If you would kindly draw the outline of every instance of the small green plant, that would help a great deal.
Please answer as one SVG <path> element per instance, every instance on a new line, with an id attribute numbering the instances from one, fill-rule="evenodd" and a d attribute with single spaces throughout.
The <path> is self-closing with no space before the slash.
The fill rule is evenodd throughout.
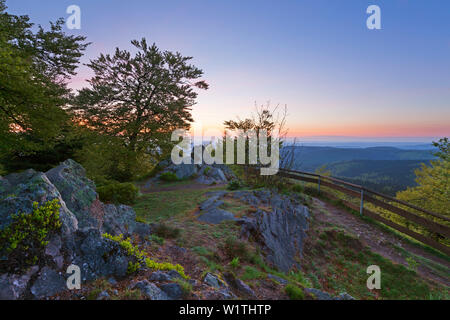
<path id="1" fill-rule="evenodd" d="M 266 277 L 266 274 L 253 267 L 249 266 L 246 266 L 244 269 L 244 273 L 242 277 L 241 276 L 242 280 L 246 280 L 261 279 Z"/>
<path id="2" fill-rule="evenodd" d="M 180 229 L 175 227 L 169 226 L 167 224 L 161 223 L 155 226 L 153 230 L 154 234 L 155 234 L 160 237 L 168 239 L 172 239 L 177 238 L 180 234 Z"/>
<path id="3" fill-rule="evenodd" d="M 291 300 L 303 300 L 304 298 L 304 294 L 303 289 L 293 284 L 288 284 L 287 286 L 286 284 L 285 291 L 287 295 L 288 295 Z"/>
<path id="4" fill-rule="evenodd" d="M 167 171 L 169 172 L 165 172 L 160 175 L 159 179 L 166 182 L 172 182 L 179 181 L 178 177 L 173 172 Z"/>
<path id="5" fill-rule="evenodd" d="M 132 263 L 134 262 L 129 261 L 127 270 L 127 274 L 130 274 L 128 275 L 135 273 L 141 268 L 141 264 L 138 262 Z"/>
<path id="6" fill-rule="evenodd" d="M 150 240 L 160 245 L 163 245 L 165 241 L 164 238 L 158 236 L 154 234 L 153 234 L 150 236 Z"/>
<path id="7" fill-rule="evenodd" d="M 185 274 L 184 269 L 181 265 L 178 264 L 174 265 L 170 263 L 158 263 L 147 257 L 145 252 L 140 250 L 137 246 L 133 245 L 130 238 L 124 239 L 122 234 L 117 236 L 113 236 L 107 233 L 103 234 L 104 239 L 105 238 L 113 241 L 119 244 L 121 248 L 125 250 L 128 256 L 134 257 L 136 261 L 129 263 L 128 270 L 130 272 L 135 272 L 143 265 L 153 270 L 162 270 L 160 271 L 176 270 L 185 280 L 190 278 Z"/>
<path id="8" fill-rule="evenodd" d="M 229 182 L 228 185 L 227 189 L 233 191 L 233 190 L 237 190 L 241 188 L 241 184 L 237 180 L 233 180 Z"/>
<path id="9" fill-rule="evenodd" d="M 235 269 L 239 268 L 240 264 L 239 259 L 239 257 L 235 257 L 235 259 L 234 257 L 230 263 L 230 266 L 234 269 Z"/>
<path id="10" fill-rule="evenodd" d="M 99 187 L 98 186 L 97 190 L 99 197 L 101 201 L 109 203 L 124 204 L 130 205 L 134 204 L 138 196 L 139 192 L 138 188 L 132 183 L 122 183 L 115 182 Z"/>
<path id="11" fill-rule="evenodd" d="M 304 190 L 303 186 L 299 184 L 296 184 L 292 186 L 292 190 L 293 192 L 302 193 L 304 192 Z"/>
<path id="12" fill-rule="evenodd" d="M 223 245 L 222 244 L 222 248 L 228 257 L 231 258 L 238 257 L 243 260 L 248 260 L 250 256 L 250 252 L 248 247 L 245 242 L 241 241 L 239 241 L 236 237 L 230 236 L 231 237 L 227 237 Z"/>
<path id="13" fill-rule="evenodd" d="M 12 215 L 13 222 L 0 233 L 0 255 L 5 254 L 8 259 L 4 262 L 0 263 L 0 269 L 7 269 L 11 270 L 18 269 L 23 269 L 30 265 L 38 263 L 38 261 L 43 254 L 43 248 L 48 244 L 48 240 L 51 234 L 61 228 L 61 224 L 59 214 L 60 205 L 58 199 L 54 199 L 40 206 L 37 202 L 33 202 L 33 210 L 31 214 L 19 213 Z"/>
<path id="14" fill-rule="evenodd" d="M 189 295 L 192 291 L 193 288 L 191 284 L 187 281 L 183 279 L 177 279 L 176 278 L 175 283 L 179 284 L 183 293 L 183 297 L 185 298 L 189 296 Z"/>
<path id="15" fill-rule="evenodd" d="M 407 256 L 406 261 L 408 264 L 409 269 L 415 272 L 416 271 L 417 271 L 418 266 L 418 262 L 412 257 L 408 257 Z"/>

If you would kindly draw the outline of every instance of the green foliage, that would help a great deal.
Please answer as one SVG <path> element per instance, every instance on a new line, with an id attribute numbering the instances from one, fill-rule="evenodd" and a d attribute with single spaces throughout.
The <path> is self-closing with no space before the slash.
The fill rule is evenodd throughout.
<path id="1" fill-rule="evenodd" d="M 413 258 L 411 257 L 407 257 L 406 260 L 407 264 L 408 262 L 408 267 L 413 271 L 417 271 L 418 266 L 418 262 Z"/>
<path id="2" fill-rule="evenodd" d="M 164 238 L 158 236 L 154 234 L 153 234 L 150 236 L 150 240 L 160 245 L 163 245 L 165 241 Z"/>
<path id="3" fill-rule="evenodd" d="M 235 257 L 235 259 L 234 257 L 230 263 L 230 266 L 234 269 L 235 269 L 239 268 L 240 264 L 239 257 Z"/>
<path id="4" fill-rule="evenodd" d="M 41 258 L 43 249 L 48 243 L 49 236 L 61 228 L 61 223 L 59 217 L 60 204 L 58 198 L 39 206 L 37 202 L 33 203 L 33 212 L 29 214 L 19 213 L 13 215 L 13 221 L 10 225 L 0 232 L 0 253 L 6 254 L 8 258 L 6 262 L 0 262 L 1 269 L 5 269 L 14 270 L 15 268 L 22 269 L 30 265 L 38 263 L 38 260 Z"/>
<path id="5" fill-rule="evenodd" d="M 139 177 L 149 172 L 152 168 L 153 157 L 145 152 L 129 150 L 119 138 L 98 135 L 91 133 L 87 142 L 83 147 L 76 155 L 76 159 L 83 165 L 87 172 L 88 176 L 96 182 L 106 181 L 110 180 L 122 182 L 128 182 L 133 181 Z"/>
<path id="6" fill-rule="evenodd" d="M 204 81 L 194 81 L 202 77 L 203 71 L 188 63 L 192 58 L 168 51 L 162 51 L 154 44 L 148 46 L 146 39 L 132 41 L 136 53 L 132 54 L 125 50 L 117 49 L 113 55 L 107 54 L 102 54 L 96 59 L 91 60 L 88 66 L 94 73 L 94 77 L 89 80 L 91 87 L 81 89 L 71 110 L 83 119 L 84 124 L 95 131 L 103 135 L 120 139 L 129 151 L 141 152 L 150 152 L 158 149 L 165 155 L 172 147 L 171 134 L 175 129 L 188 128 L 193 120 L 190 111 L 198 94 L 195 88 L 207 90 L 208 86 Z"/>
<path id="7" fill-rule="evenodd" d="M 304 187 L 300 184 L 296 184 L 292 186 L 292 190 L 293 192 L 302 193 L 304 192 Z"/>
<path id="8" fill-rule="evenodd" d="M 180 234 L 181 229 L 174 227 L 170 226 L 164 223 L 161 223 L 156 225 L 153 229 L 153 233 L 160 237 L 167 239 L 173 239 L 177 238 Z"/>
<path id="9" fill-rule="evenodd" d="M 185 298 L 189 296 L 189 295 L 192 291 L 193 288 L 191 284 L 187 281 L 186 280 L 177 278 L 176 280 L 175 278 L 175 283 L 179 284 L 183 293 L 183 297 Z"/>
<path id="10" fill-rule="evenodd" d="M 225 240 L 221 247 L 226 255 L 230 258 L 234 258 L 237 257 L 243 260 L 248 260 L 250 257 L 250 251 L 247 244 L 233 236 L 228 236 Z"/>
<path id="11" fill-rule="evenodd" d="M 126 251 L 127 255 L 135 258 L 136 262 L 129 262 L 128 268 L 128 272 L 136 272 L 143 264 L 148 268 L 155 270 L 174 270 L 180 273 L 180 274 L 185 280 L 190 278 L 185 274 L 184 269 L 181 265 L 178 264 L 174 265 L 170 263 L 158 263 L 147 257 L 146 253 L 138 248 L 137 246 L 133 245 L 130 238 L 124 239 L 122 234 L 117 236 L 113 236 L 107 233 L 103 234 L 104 239 L 105 238 L 113 241 L 117 243 Z"/>
<path id="12" fill-rule="evenodd" d="M 244 268 L 244 272 L 241 278 L 243 280 L 247 280 L 262 279 L 266 277 L 266 274 L 251 266 L 245 266 Z"/>
<path id="13" fill-rule="evenodd" d="M 179 180 L 175 173 L 168 171 L 169 172 L 165 172 L 160 175 L 159 179 L 163 181 L 170 182 L 178 181 Z"/>
<path id="14" fill-rule="evenodd" d="M 424 164 L 421 168 L 415 171 L 417 186 L 398 193 L 397 198 L 428 210 L 446 215 L 450 215 L 450 153 L 448 138 L 444 138 L 434 144 L 439 150 L 436 154 L 439 158 L 438 160 L 432 161 L 429 166 Z"/>
<path id="15" fill-rule="evenodd" d="M 304 298 L 304 294 L 303 289 L 293 284 L 288 284 L 287 286 L 286 284 L 285 291 L 287 295 L 288 295 L 291 300 L 303 300 Z"/>
<path id="16" fill-rule="evenodd" d="M 101 201 L 109 203 L 124 204 L 130 205 L 134 204 L 138 196 L 139 191 L 137 187 L 132 183 L 123 183 L 114 182 L 98 188 L 97 189 L 98 194 Z"/>
<path id="17" fill-rule="evenodd" d="M 229 190 L 237 190 L 241 188 L 241 185 L 238 180 L 233 180 L 229 182 L 227 188 Z"/>
<path id="18" fill-rule="evenodd" d="M 62 108 L 69 101 L 70 91 L 67 87 L 67 80 L 74 75 L 80 59 L 88 44 L 84 43 L 86 37 L 66 35 L 63 31 L 64 21 L 61 19 L 51 24 L 48 32 L 40 26 L 34 27 L 28 16 L 18 16 L 7 13 L 4 1 L 0 1 L 0 14 L 0 133 L 2 160 L 5 165 L 19 166 L 22 160 L 43 165 L 44 160 L 38 157 L 58 157 L 56 147 L 68 150 L 71 144 L 66 142 L 68 124 L 70 119 L 67 113 Z"/>

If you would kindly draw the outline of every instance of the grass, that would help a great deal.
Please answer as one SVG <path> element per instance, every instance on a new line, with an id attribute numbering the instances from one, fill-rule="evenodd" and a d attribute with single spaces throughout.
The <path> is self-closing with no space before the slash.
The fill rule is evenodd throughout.
<path id="1" fill-rule="evenodd" d="M 179 190 L 159 192 L 145 194 L 139 197 L 133 207 L 136 212 L 138 218 L 145 220 L 148 223 L 153 223 L 168 219 L 175 216 L 185 216 L 193 212 L 196 208 L 198 203 L 203 197 L 204 194 L 212 189 L 202 190 L 194 190 L 182 189 L 184 190 Z"/>
<path id="2" fill-rule="evenodd" d="M 316 250 L 309 249 L 305 254 L 304 260 L 308 275 L 313 274 L 318 278 L 314 281 L 310 281 L 318 288 L 336 295 L 344 291 L 358 299 L 392 299 L 396 300 L 411 299 L 423 300 L 432 297 L 448 297 L 448 287 L 428 282 L 423 279 L 414 271 L 402 265 L 394 263 L 378 254 L 372 252 L 360 243 L 358 239 L 340 230 L 333 228 L 326 228 L 317 236 L 321 241 L 321 245 L 317 244 Z M 369 276 L 366 271 L 369 265 L 378 265 L 381 270 L 381 290 L 369 290 L 365 284 Z M 314 260 L 314 265 L 310 262 Z"/>

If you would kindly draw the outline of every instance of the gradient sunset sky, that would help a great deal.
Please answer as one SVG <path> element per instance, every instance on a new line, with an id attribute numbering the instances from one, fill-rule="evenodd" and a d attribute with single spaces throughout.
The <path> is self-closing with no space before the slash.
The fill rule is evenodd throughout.
<path id="1" fill-rule="evenodd" d="M 346 137 L 374 137 L 379 140 L 400 139 L 425 140 L 450 135 L 450 1 L 422 0 L 350 0 L 342 1 L 294 0 L 290 1 L 220 0 L 69 0 L 8 0 L 7 4 L 11 13 L 29 15 L 34 23 L 45 25 L 59 17 L 67 17 L 66 8 L 73 4 L 80 6 L 82 13 L 82 30 L 67 30 L 69 34 L 85 35 L 92 44 L 83 59 L 84 64 L 102 53 L 112 53 L 115 47 L 133 50 L 129 40 L 145 37 L 160 47 L 194 57 L 193 63 L 205 71 L 204 79 L 210 84 L 210 90 L 200 92 L 197 105 L 193 109 L 194 119 L 207 127 L 220 126 L 224 120 L 250 116 L 255 104 L 264 104 L 270 100 L 273 105 L 288 105 L 290 135 L 306 138 L 317 136 L 333 136 L 340 140 Z M 368 30 L 366 26 L 366 8 L 372 4 L 380 5 L 382 30 Z M 92 75 L 87 67 L 82 66 L 71 84 L 72 88 L 77 89 L 87 85 L 84 80 Z"/>

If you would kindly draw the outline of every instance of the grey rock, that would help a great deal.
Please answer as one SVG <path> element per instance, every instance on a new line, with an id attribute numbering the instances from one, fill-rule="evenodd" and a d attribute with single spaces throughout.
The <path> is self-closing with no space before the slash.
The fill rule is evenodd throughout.
<path id="1" fill-rule="evenodd" d="M 182 279 L 182 277 L 178 271 L 174 270 L 170 270 L 166 273 L 173 279 L 175 278 L 175 279 L 179 278 L 177 279 Z"/>
<path id="2" fill-rule="evenodd" d="M 245 237 L 252 237 L 258 241 L 263 247 L 267 262 L 273 266 L 284 272 L 289 271 L 292 267 L 297 266 L 296 257 L 301 256 L 303 244 L 308 226 L 309 213 L 307 207 L 300 204 L 287 197 L 282 196 L 263 190 L 255 192 L 251 195 L 246 192 L 237 192 L 237 196 L 250 204 L 259 201 L 259 203 L 269 203 L 272 210 L 271 212 L 260 210 L 257 211 L 252 218 L 238 220 L 242 224 L 241 231 L 241 235 Z M 257 201 L 253 197 L 257 198 Z"/>
<path id="3" fill-rule="evenodd" d="M 112 277 L 108 278 L 108 283 L 113 286 L 116 286 L 118 284 L 117 280 Z"/>
<path id="4" fill-rule="evenodd" d="M 345 292 L 343 293 L 341 293 L 337 298 L 337 300 L 355 300 L 355 298 L 347 293 Z"/>
<path id="5" fill-rule="evenodd" d="M 329 294 L 320 290 L 313 288 L 305 288 L 304 290 L 309 294 L 316 298 L 318 300 L 334 300 L 334 298 Z"/>
<path id="6" fill-rule="evenodd" d="M 105 290 L 106 291 L 102 291 L 98 296 L 96 300 L 109 300 L 110 298 L 110 297 L 109 293 Z"/>
<path id="7" fill-rule="evenodd" d="M 16 300 L 20 298 L 25 291 L 27 287 L 30 277 L 29 275 L 21 275 L 23 276 L 4 274 L 0 276 L 0 300 Z"/>
<path id="8" fill-rule="evenodd" d="M 282 278 L 275 275 L 269 274 L 268 273 L 268 278 L 273 280 L 283 285 L 285 285 L 289 282 L 288 281 Z"/>
<path id="9" fill-rule="evenodd" d="M 336 297 L 334 297 L 328 293 L 314 288 L 306 288 L 305 291 L 314 297 L 318 300 L 356 300 L 352 296 L 345 292 Z"/>
<path id="10" fill-rule="evenodd" d="M 153 300 L 170 300 L 169 296 L 163 291 L 155 285 L 154 284 L 147 281 L 148 280 L 144 280 L 139 282 L 138 282 L 132 287 L 138 289 L 142 291 L 142 292 L 148 299 Z"/>
<path id="11" fill-rule="evenodd" d="M 249 298 L 256 298 L 256 295 L 254 291 L 244 282 L 240 279 L 234 277 L 234 275 L 230 273 L 225 273 L 224 276 L 226 281 L 229 285 L 231 287 L 243 294 Z"/>
<path id="12" fill-rule="evenodd" d="M 42 299 L 48 297 L 50 297 L 67 289 L 65 280 L 63 276 L 57 272 L 45 266 L 41 271 L 37 279 L 34 283 L 30 290 L 33 295 L 38 299 Z"/>
<path id="13" fill-rule="evenodd" d="M 169 171 L 172 172 L 176 175 L 178 179 L 186 179 L 190 178 L 196 174 L 197 174 L 197 169 L 196 165 L 192 164 L 182 164 L 178 165 L 172 164 L 163 170 L 165 172 Z"/>
<path id="14" fill-rule="evenodd" d="M 78 229 L 78 222 L 75 216 L 67 207 L 59 191 L 49 180 L 45 174 L 30 169 L 20 173 L 11 174 L 3 178 L 3 186 L 6 188 L 0 197 L 0 230 L 4 229 L 13 221 L 12 214 L 20 213 L 29 214 L 33 212 L 33 203 L 36 202 L 40 205 L 52 200 L 58 199 L 60 204 L 60 218 L 62 225 L 62 234 L 67 235 Z"/>
<path id="15" fill-rule="evenodd" d="M 166 273 L 159 271 L 155 271 L 157 272 L 154 272 L 150 275 L 149 280 L 154 281 L 168 281 L 172 280 L 172 277 Z"/>
<path id="16" fill-rule="evenodd" d="M 183 291 L 180 285 L 176 283 L 168 283 L 170 284 L 165 284 L 161 286 L 162 291 L 164 291 L 170 298 L 175 300 L 182 299 L 183 297 Z"/>
<path id="17" fill-rule="evenodd" d="M 236 220 L 236 219 L 232 213 L 228 211 L 221 209 L 213 209 L 202 213 L 201 214 L 197 219 L 200 221 L 213 224 L 219 224 L 224 221 L 227 221 L 232 220 L 230 221 Z"/>
<path id="18" fill-rule="evenodd" d="M 212 287 L 218 289 L 225 287 L 226 287 L 225 283 L 217 276 L 210 273 L 207 273 L 203 281 L 207 285 Z"/>

